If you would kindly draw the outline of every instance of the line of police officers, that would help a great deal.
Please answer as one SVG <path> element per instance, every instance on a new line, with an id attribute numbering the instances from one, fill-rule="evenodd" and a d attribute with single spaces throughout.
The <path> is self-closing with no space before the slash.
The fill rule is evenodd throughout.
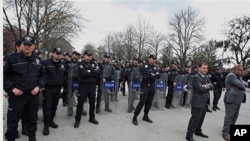
<path id="1" fill-rule="evenodd" d="M 19 53 L 15 53 L 4 58 L 4 89 L 8 94 L 8 101 L 9 103 L 7 117 L 7 129 L 5 137 L 8 141 L 12 141 L 19 136 L 17 129 L 18 123 L 21 118 L 25 117 L 24 121 L 26 122 L 25 127 L 26 133 L 29 137 L 29 141 L 36 141 L 35 133 L 37 128 L 38 96 L 39 92 L 42 91 L 43 97 L 43 118 L 44 124 L 43 135 L 49 135 L 49 127 L 58 128 L 58 126 L 54 121 L 59 100 L 62 95 L 63 105 L 68 107 L 68 116 L 73 116 L 73 107 L 77 104 L 74 127 L 79 128 L 84 103 L 88 97 L 89 105 L 89 123 L 98 124 L 94 114 L 100 112 L 101 99 L 103 98 L 105 105 L 104 110 L 108 112 L 113 112 L 109 105 L 110 101 L 110 97 L 114 96 L 114 92 L 118 93 L 112 88 L 102 88 L 103 84 L 107 82 L 116 82 L 116 88 L 122 80 L 123 85 L 122 92 L 125 97 L 125 81 L 128 85 L 128 112 L 135 110 L 132 122 L 134 125 L 138 125 L 137 117 L 144 106 L 144 113 L 143 120 L 150 123 L 154 122 L 148 116 L 155 93 L 155 81 L 160 78 L 161 73 L 167 73 L 166 81 L 168 88 L 165 107 L 170 109 L 175 83 L 175 77 L 182 72 L 178 68 L 178 61 L 172 61 L 170 70 L 164 69 L 160 70 L 155 63 L 157 59 L 154 55 L 150 55 L 147 62 L 139 64 L 139 58 L 133 58 L 132 64 L 128 64 L 124 67 L 120 64 L 112 65 L 111 58 L 108 54 L 104 55 L 104 61 L 98 63 L 92 57 L 92 52 L 88 50 L 84 52 L 81 63 L 79 62 L 80 54 L 76 51 L 73 52 L 71 58 L 67 58 L 61 59 L 62 51 L 58 46 L 54 48 L 51 58 L 43 61 L 34 53 L 35 43 L 33 36 L 25 35 L 21 41 L 22 51 Z M 122 69 L 121 79 L 114 78 L 121 75 L 114 75 L 118 69 Z M 139 101 L 135 109 L 134 102 L 138 95 L 140 95 Z M 60 93 L 63 86 L 63 94 Z M 74 100 L 77 96 L 77 102 Z M 63 54 L 66 56 L 70 54 Z"/>

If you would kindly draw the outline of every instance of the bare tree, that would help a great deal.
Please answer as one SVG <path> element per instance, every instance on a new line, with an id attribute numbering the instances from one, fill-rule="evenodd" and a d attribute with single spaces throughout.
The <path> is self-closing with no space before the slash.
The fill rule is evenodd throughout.
<path id="1" fill-rule="evenodd" d="M 250 37 L 250 15 L 246 16 L 244 16 L 230 20 L 229 23 L 230 30 L 226 33 L 227 39 L 224 43 L 224 46 L 225 50 L 229 50 L 233 54 L 231 58 L 231 60 L 237 64 L 243 64 L 244 68 L 246 66 L 247 60 L 248 59 L 250 58 L 250 45 L 249 41 Z"/>
<path id="2" fill-rule="evenodd" d="M 137 27 L 136 25 L 135 32 L 136 30 L 135 34 L 135 38 L 136 48 L 138 53 L 138 57 L 141 58 L 142 58 L 143 54 L 144 50 L 145 52 L 146 44 L 147 39 L 148 41 L 149 33 L 149 32 L 151 29 L 153 27 L 146 23 L 146 21 L 141 17 L 139 17 L 138 20 Z"/>
<path id="3" fill-rule="evenodd" d="M 158 32 L 154 30 L 151 30 L 151 35 L 150 33 L 148 41 L 149 47 L 150 52 L 156 56 L 157 58 L 160 53 L 159 51 L 164 48 L 165 42 L 163 41 L 166 41 L 166 36 L 165 36 Z"/>
<path id="4" fill-rule="evenodd" d="M 123 37 L 124 51 L 125 58 L 126 60 L 130 60 L 133 58 L 131 57 L 139 57 L 139 55 L 137 56 L 137 52 L 138 53 L 135 47 L 136 45 L 135 38 L 136 34 L 136 30 L 135 27 L 131 26 L 133 25 L 128 25 L 126 29 Z"/>
<path id="5" fill-rule="evenodd" d="M 202 40 L 203 40 L 202 29 L 204 26 L 205 21 L 203 17 L 200 17 L 200 16 L 199 12 L 189 7 L 185 10 L 181 10 L 180 13 L 175 14 L 170 20 L 169 22 L 170 30 L 173 32 L 169 34 L 170 41 L 169 39 L 168 44 L 168 46 L 172 48 L 173 52 L 180 61 L 181 64 L 185 63 L 190 56 L 191 56 L 193 51 L 195 50 L 197 45 L 199 45 Z"/>
<path id="6" fill-rule="evenodd" d="M 42 47 L 47 49 L 51 47 L 51 45 L 59 39 L 64 38 L 69 39 L 78 33 L 83 25 L 83 22 L 87 22 L 87 19 L 82 18 L 78 9 L 74 8 L 74 4 L 73 1 L 51 0 L 17 0 L 13 1 L 9 0 L 4 0 L 4 5 L 3 9 L 4 13 L 4 24 L 8 25 L 12 29 L 13 25 L 17 25 L 20 31 L 18 35 L 12 31 L 16 39 L 20 39 L 23 36 L 21 31 L 24 30 L 27 32 L 24 34 L 33 34 L 37 42 L 37 47 Z"/>
<path id="7" fill-rule="evenodd" d="M 209 69 L 210 71 L 219 66 L 220 66 L 220 61 L 221 60 L 217 59 L 216 53 L 217 49 L 214 43 L 214 41 L 210 41 L 206 44 L 203 44 L 196 49 L 193 54 L 192 59 L 193 57 L 192 63 L 193 65 L 197 65 L 202 62 L 205 62 L 210 66 L 208 67 L 212 69 Z"/>

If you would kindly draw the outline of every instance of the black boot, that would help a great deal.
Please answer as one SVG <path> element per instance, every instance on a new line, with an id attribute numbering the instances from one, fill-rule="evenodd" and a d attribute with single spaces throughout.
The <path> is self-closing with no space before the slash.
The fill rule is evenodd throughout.
<path id="1" fill-rule="evenodd" d="M 49 135 L 49 125 L 48 124 L 44 124 L 43 135 Z"/>
<path id="2" fill-rule="evenodd" d="M 58 128 L 58 125 L 53 121 L 51 121 L 49 125 L 50 127 L 54 128 Z"/>
<path id="3" fill-rule="evenodd" d="M 145 111 L 144 113 L 143 120 L 149 122 L 149 123 L 153 123 L 153 122 L 148 116 L 149 111 Z"/>
<path id="4" fill-rule="evenodd" d="M 75 121 L 74 126 L 74 128 L 78 128 L 80 124 L 80 121 Z"/>
<path id="5" fill-rule="evenodd" d="M 29 141 L 37 141 L 36 138 L 37 137 L 29 137 Z"/>
<path id="6" fill-rule="evenodd" d="M 133 124 L 137 126 L 138 125 L 137 116 L 138 115 L 134 115 L 132 121 Z"/>

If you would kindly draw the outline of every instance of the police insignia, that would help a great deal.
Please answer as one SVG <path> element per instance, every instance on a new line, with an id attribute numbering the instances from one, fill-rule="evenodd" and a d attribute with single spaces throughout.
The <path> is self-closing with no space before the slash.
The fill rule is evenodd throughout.
<path id="1" fill-rule="evenodd" d="M 64 68 L 64 65 L 61 65 L 61 68 Z"/>
<path id="2" fill-rule="evenodd" d="M 154 70 L 156 70 L 156 67 L 154 67 Z"/>
<path id="3" fill-rule="evenodd" d="M 93 67 L 96 65 L 92 64 L 92 68 Z"/>
<path id="4" fill-rule="evenodd" d="M 145 65 L 145 68 L 148 68 L 148 65 Z"/>
<path id="5" fill-rule="evenodd" d="M 40 64 L 40 60 L 38 59 L 36 59 L 36 64 Z"/>
<path id="6" fill-rule="evenodd" d="M 83 67 L 83 65 L 78 66 L 82 69 Z"/>

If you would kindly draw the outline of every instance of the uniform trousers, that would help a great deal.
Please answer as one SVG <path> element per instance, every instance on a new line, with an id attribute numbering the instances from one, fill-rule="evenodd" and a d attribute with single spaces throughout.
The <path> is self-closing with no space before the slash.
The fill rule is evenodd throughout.
<path id="1" fill-rule="evenodd" d="M 155 92 L 155 88 L 154 84 L 151 85 L 142 85 L 142 93 L 140 95 L 140 100 L 137 106 L 136 107 L 134 114 L 137 115 L 139 115 L 144 105 L 144 112 L 146 116 L 147 116 L 151 107 Z"/>
<path id="2" fill-rule="evenodd" d="M 53 121 L 56 114 L 56 112 L 60 97 L 61 93 L 61 86 L 45 86 L 45 90 L 43 94 L 44 99 L 43 100 L 43 113 L 44 123 L 48 125 L 49 123 Z"/>
<path id="3" fill-rule="evenodd" d="M 214 95 L 213 104 L 213 108 L 216 108 L 218 103 L 221 96 L 222 90 L 222 88 L 215 88 L 214 91 Z"/>
<path id="4" fill-rule="evenodd" d="M 96 90 L 96 84 L 90 84 L 84 85 L 86 84 L 80 84 L 79 87 L 79 94 L 77 98 L 78 102 L 77 106 L 75 119 L 76 121 L 80 121 L 81 119 L 81 117 L 83 109 L 83 104 L 86 99 L 87 97 L 89 101 L 89 113 L 90 119 L 94 119 L 95 117 L 94 110 L 95 112 L 95 106 Z"/>
<path id="5" fill-rule="evenodd" d="M 8 100 L 9 106 L 8 104 L 7 119 L 7 130 L 5 134 L 5 138 L 9 140 L 13 140 L 17 137 L 18 131 L 17 132 L 18 124 L 18 123 L 21 117 L 24 112 L 26 113 L 26 124 L 27 130 L 29 134 L 29 137 L 35 137 L 35 135 L 37 128 L 37 117 L 39 105 L 39 95 L 32 95 L 29 90 L 26 92 L 19 96 L 16 96 L 12 93 L 10 91 Z"/>

